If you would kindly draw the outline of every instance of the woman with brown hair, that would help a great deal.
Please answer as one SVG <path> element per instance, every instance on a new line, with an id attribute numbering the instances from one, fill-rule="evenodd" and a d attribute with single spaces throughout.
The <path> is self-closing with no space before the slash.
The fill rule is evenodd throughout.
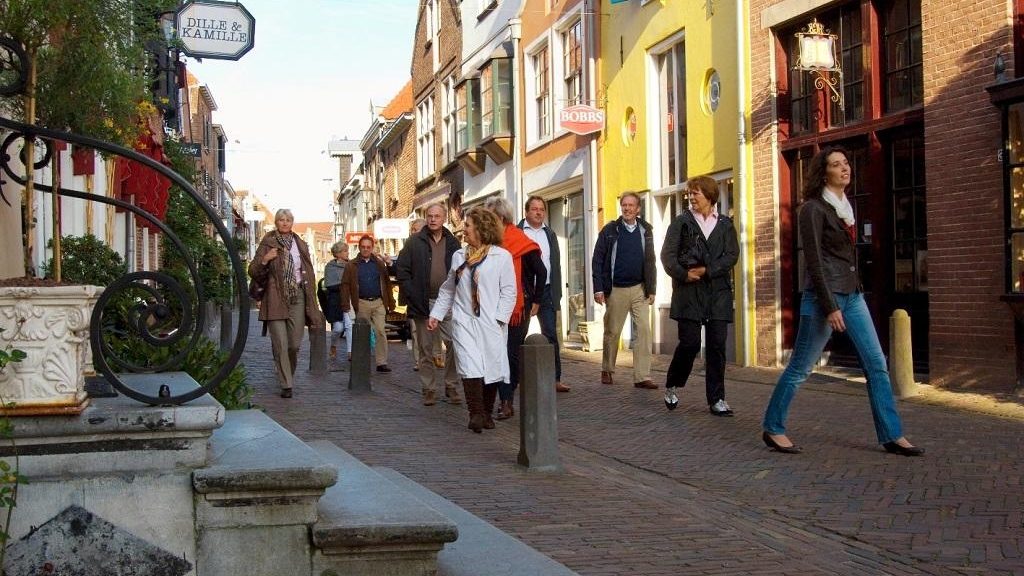
<path id="1" fill-rule="evenodd" d="M 664 404 L 673 411 L 679 403 L 674 388 L 686 386 L 694 361 L 701 348 L 701 330 L 705 335 L 705 360 L 706 399 L 711 415 L 732 417 L 733 413 L 725 398 L 725 377 L 727 327 L 733 321 L 734 303 L 732 275 L 739 253 L 736 231 L 729 217 L 718 213 L 716 206 L 719 196 L 718 183 L 708 176 L 697 176 L 687 181 L 690 208 L 674 219 L 668 230 L 661 254 L 661 259 L 666 272 L 674 281 L 670 317 L 678 322 L 679 341 L 668 370 Z"/>
<path id="2" fill-rule="evenodd" d="M 855 347 L 867 381 L 867 392 L 878 442 L 888 452 L 905 456 L 922 456 L 925 449 L 914 446 L 903 436 L 900 417 L 896 409 L 886 362 L 863 293 L 858 271 L 855 245 L 856 225 L 854 210 L 846 195 L 852 176 L 849 152 L 840 146 L 822 148 L 811 160 L 803 189 L 803 202 L 798 211 L 798 229 L 803 248 L 806 281 L 801 298 L 798 332 L 791 357 L 776 385 L 764 415 L 762 440 L 770 448 L 781 453 L 793 454 L 802 451 L 787 438 L 785 424 L 790 404 L 799 386 L 806 380 L 833 332 L 845 332 Z"/>
<path id="3" fill-rule="evenodd" d="M 264 285 L 266 289 L 260 308 L 259 319 L 265 322 L 270 337 L 278 379 L 281 386 L 281 398 L 291 398 L 298 351 L 301 344 L 304 326 L 323 327 L 325 320 L 318 307 L 315 291 L 315 276 L 307 244 L 292 231 L 294 220 L 291 210 L 281 209 L 275 213 L 275 230 L 267 233 L 261 241 L 250 264 L 248 273 L 251 278 Z"/>
<path id="4" fill-rule="evenodd" d="M 453 254 L 451 267 L 447 278 L 441 287 L 428 320 L 428 330 L 436 330 L 441 320 L 451 312 L 453 341 L 457 369 L 462 379 L 467 406 L 470 416 L 468 427 L 476 433 L 495 427 L 489 413 L 485 414 L 483 397 L 485 386 L 494 389 L 501 383 L 509 382 L 509 366 L 506 347 L 508 332 L 507 325 L 516 302 L 516 283 L 511 253 L 500 247 L 503 230 L 501 220 L 492 211 L 476 206 L 466 213 L 464 234 L 467 245 Z"/>

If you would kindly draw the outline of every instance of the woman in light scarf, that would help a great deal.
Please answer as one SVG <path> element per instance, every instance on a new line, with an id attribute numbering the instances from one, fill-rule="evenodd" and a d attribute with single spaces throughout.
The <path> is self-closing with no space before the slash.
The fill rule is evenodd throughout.
<path id="1" fill-rule="evenodd" d="M 804 201 L 798 212 L 798 230 L 802 242 L 807 279 L 801 299 L 799 326 L 793 353 L 775 388 L 764 417 L 762 439 L 768 447 L 781 453 L 795 454 L 801 451 L 786 435 L 785 425 L 789 406 L 799 386 L 805 381 L 821 354 L 833 331 L 846 333 L 854 345 L 867 380 L 867 391 L 878 442 L 887 452 L 907 456 L 922 456 L 925 450 L 913 445 L 903 436 L 900 417 L 896 409 L 886 362 L 864 297 L 858 272 L 855 244 L 857 230 L 855 216 L 846 194 L 852 178 L 849 151 L 840 147 L 825 147 L 811 160 L 803 189 Z"/>
<path id="2" fill-rule="evenodd" d="M 501 221 L 493 212 L 480 206 L 468 211 L 465 217 L 465 239 L 468 245 L 453 254 L 451 267 L 447 278 L 441 287 L 428 321 L 428 329 L 436 330 L 441 320 L 451 312 L 453 341 L 457 369 L 462 379 L 469 416 L 468 428 L 478 433 L 484 428 L 494 428 L 490 415 L 485 413 L 483 399 L 485 386 L 493 388 L 509 381 L 509 366 L 506 347 L 508 332 L 508 322 L 516 303 L 516 282 L 511 253 L 500 247 L 503 231 Z"/>
<path id="3" fill-rule="evenodd" d="M 304 326 L 323 328 L 325 320 L 318 308 L 315 291 L 315 276 L 308 248 L 305 242 L 291 231 L 295 219 L 290 210 L 282 209 L 275 214 L 275 229 L 264 236 L 249 266 L 249 276 L 266 287 L 266 291 L 260 306 L 259 319 L 265 323 L 271 340 L 277 374 L 283 398 L 291 398 L 298 351 L 301 344 Z"/>

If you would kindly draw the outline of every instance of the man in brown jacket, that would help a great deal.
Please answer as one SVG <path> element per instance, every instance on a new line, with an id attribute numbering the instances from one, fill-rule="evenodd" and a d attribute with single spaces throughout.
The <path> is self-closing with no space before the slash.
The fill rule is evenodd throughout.
<path id="1" fill-rule="evenodd" d="M 353 310 L 357 319 L 362 318 L 368 320 L 374 332 L 376 343 L 375 348 L 377 372 L 391 372 L 387 365 L 388 347 L 385 329 L 386 314 L 396 308 L 391 283 L 386 264 L 380 257 L 373 253 L 374 241 L 370 235 L 364 235 L 359 242 L 359 255 L 346 266 L 341 285 L 341 304 L 344 311 Z"/>
<path id="2" fill-rule="evenodd" d="M 307 245 L 297 235 L 292 233 L 293 217 L 291 210 L 281 209 L 275 214 L 275 229 L 264 236 L 249 266 L 248 275 L 266 288 L 260 306 L 259 319 L 265 322 L 270 338 L 282 397 L 291 398 L 298 351 L 301 344 L 304 326 L 317 327 L 323 331 L 325 320 L 318 307 L 315 292 L 315 277 Z"/>

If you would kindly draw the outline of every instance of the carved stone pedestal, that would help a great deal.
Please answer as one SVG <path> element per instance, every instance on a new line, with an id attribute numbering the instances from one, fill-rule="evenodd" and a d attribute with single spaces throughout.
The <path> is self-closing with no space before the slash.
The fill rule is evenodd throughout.
<path id="1" fill-rule="evenodd" d="M 23 350 L 27 356 L 23 361 L 9 364 L 0 374 L 0 397 L 4 404 L 14 403 L 14 407 L 0 407 L 0 413 L 20 415 L 75 414 L 82 412 L 88 402 L 85 390 L 85 373 L 92 370 L 89 340 L 89 325 L 93 307 L 103 288 L 79 285 L 46 287 L 0 287 L 0 346 Z"/>

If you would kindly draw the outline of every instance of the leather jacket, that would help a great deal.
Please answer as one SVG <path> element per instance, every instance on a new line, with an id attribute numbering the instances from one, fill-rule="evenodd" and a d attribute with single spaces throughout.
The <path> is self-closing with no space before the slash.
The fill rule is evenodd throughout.
<path id="1" fill-rule="evenodd" d="M 844 224 L 833 207 L 819 197 L 806 201 L 800 208 L 798 214 L 798 227 L 803 249 L 806 278 L 804 290 L 814 290 L 825 316 L 838 309 L 833 293 L 850 294 L 861 290 L 855 246 L 851 241 Z"/>

